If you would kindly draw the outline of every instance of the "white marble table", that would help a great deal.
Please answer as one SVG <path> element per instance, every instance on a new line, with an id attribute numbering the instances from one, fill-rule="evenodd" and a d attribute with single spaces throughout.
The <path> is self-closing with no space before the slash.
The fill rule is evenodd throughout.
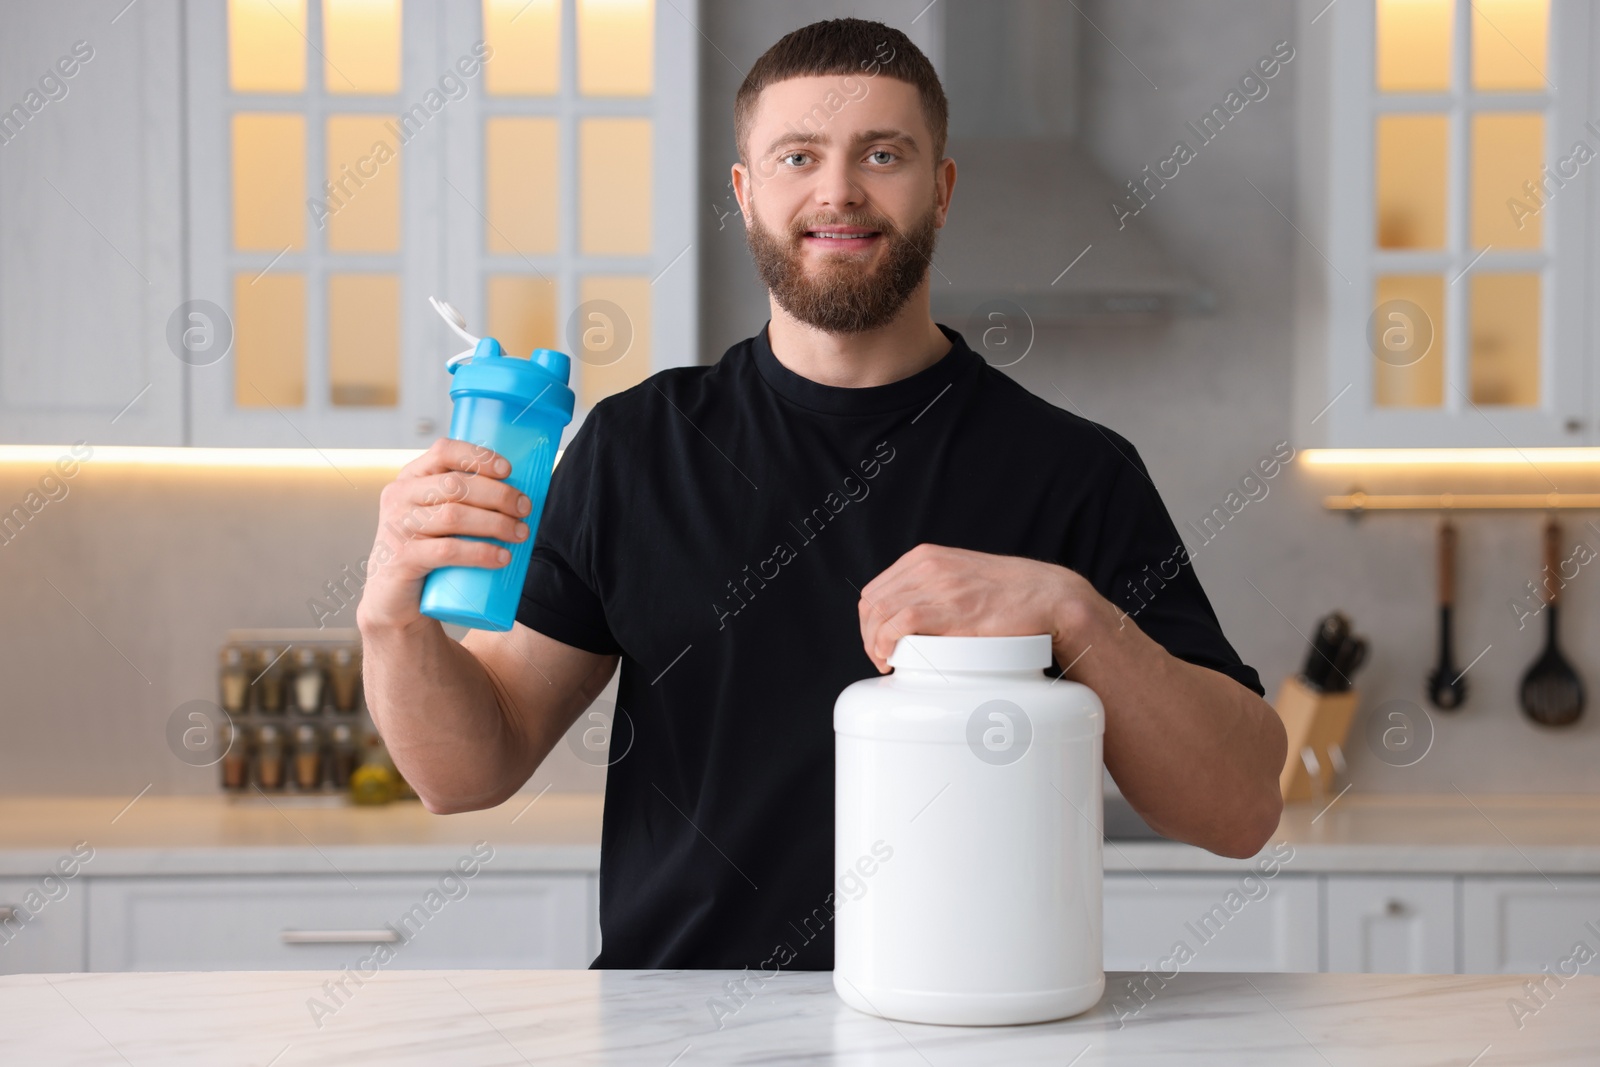
<path id="1" fill-rule="evenodd" d="M 534 1064 L 618 1064 L 675 1067 L 716 1064 L 850 1064 L 919 1067 L 1144 1064 L 1382 1067 L 1386 1065 L 1588 1065 L 1600 1060 L 1600 977 L 1580 977 L 1556 986 L 1536 1013 L 1515 1020 L 1506 1002 L 1527 997 L 1521 976 L 1442 976 L 1181 974 L 1137 1001 L 1127 990 L 1127 975 L 1108 975 L 1107 995 L 1095 1009 L 1070 1021 L 1026 1027 L 969 1029 L 891 1023 L 857 1013 L 837 1000 L 828 973 L 780 974 L 734 1002 L 724 986 L 736 972 L 382 971 L 336 998 L 328 993 L 335 971 L 26 975 L 0 978 L 0 1062 L 10 1065 L 254 1065 L 258 1067 L 345 1067 L 352 1064 L 441 1067 Z M 715 997 L 734 1010 L 716 1024 Z"/>

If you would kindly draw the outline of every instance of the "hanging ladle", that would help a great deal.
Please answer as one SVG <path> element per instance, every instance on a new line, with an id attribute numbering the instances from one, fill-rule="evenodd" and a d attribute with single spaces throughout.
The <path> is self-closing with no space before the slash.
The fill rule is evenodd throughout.
<path id="1" fill-rule="evenodd" d="M 1543 652 L 1523 677 L 1520 688 L 1521 708 L 1529 719 L 1544 726 L 1567 726 L 1577 721 L 1584 709 L 1585 695 L 1581 679 L 1560 651 L 1558 644 L 1558 605 L 1561 580 L 1559 571 L 1561 530 L 1556 520 L 1552 517 L 1545 527 L 1544 538 L 1545 580 L 1547 595 L 1544 611 L 1547 615 L 1547 638 Z"/>

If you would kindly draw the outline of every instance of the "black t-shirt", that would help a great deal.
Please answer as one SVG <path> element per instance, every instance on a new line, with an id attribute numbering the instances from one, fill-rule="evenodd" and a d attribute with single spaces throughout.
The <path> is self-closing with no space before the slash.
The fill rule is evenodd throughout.
<path id="1" fill-rule="evenodd" d="M 857 591 L 919 542 L 1058 562 L 1081 573 L 1174 656 L 1222 672 L 1262 695 L 1259 677 L 1233 651 L 1183 553 L 1181 540 L 1136 451 L 1123 437 L 1034 396 L 972 351 L 956 331 L 939 326 L 954 345 L 938 362 L 907 378 L 881 386 L 851 388 L 822 385 L 786 369 L 771 352 L 767 329 L 731 347 L 716 366 L 670 369 L 596 404 L 557 464 L 516 620 L 565 644 L 622 658 L 601 842 L 599 968 L 831 968 L 833 891 L 834 701 L 846 684 L 877 674 L 861 643 Z"/>

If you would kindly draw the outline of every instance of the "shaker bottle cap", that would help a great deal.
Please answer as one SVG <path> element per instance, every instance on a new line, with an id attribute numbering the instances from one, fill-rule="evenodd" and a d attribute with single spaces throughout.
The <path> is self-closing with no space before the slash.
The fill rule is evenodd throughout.
<path id="1" fill-rule="evenodd" d="M 452 398 L 467 396 L 493 396 L 525 405 L 524 412 L 534 408 L 564 425 L 570 421 L 576 399 L 570 387 L 570 357 L 556 350 L 538 348 L 526 359 L 507 356 L 499 342 L 491 337 L 479 337 L 466 330 L 464 317 L 453 305 L 430 296 L 429 301 L 453 333 L 472 346 L 447 360 L 446 366 L 454 380 L 450 390 Z"/>
<path id="2" fill-rule="evenodd" d="M 570 357 L 562 352 L 545 348 L 535 348 L 530 357 L 530 361 L 535 365 L 547 370 L 560 381 L 565 382 L 570 379 Z"/>

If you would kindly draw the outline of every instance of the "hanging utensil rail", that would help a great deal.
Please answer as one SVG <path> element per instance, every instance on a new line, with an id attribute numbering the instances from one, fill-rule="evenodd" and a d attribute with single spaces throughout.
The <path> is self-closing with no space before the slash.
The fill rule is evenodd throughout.
<path id="1" fill-rule="evenodd" d="M 1357 515 L 1370 511 L 1454 511 L 1477 510 L 1600 510 L 1600 493 L 1489 493 L 1371 494 L 1357 490 L 1347 494 L 1324 496 L 1322 505 L 1328 510 L 1349 512 Z"/>

